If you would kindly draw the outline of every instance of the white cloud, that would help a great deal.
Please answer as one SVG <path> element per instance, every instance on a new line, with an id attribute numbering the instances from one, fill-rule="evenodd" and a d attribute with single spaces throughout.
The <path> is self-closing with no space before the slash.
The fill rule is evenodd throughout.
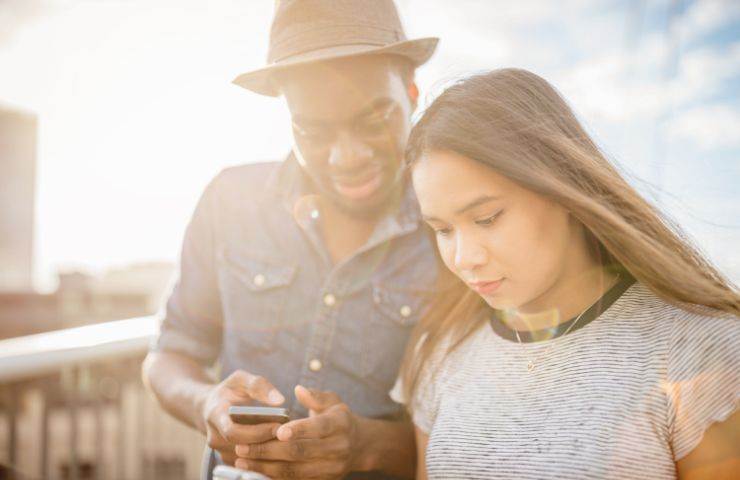
<path id="1" fill-rule="evenodd" d="M 573 101 L 585 115 L 611 121 L 625 121 L 635 117 L 649 116 L 662 109 L 665 102 L 665 86 L 652 70 L 659 64 L 663 56 L 663 45 L 652 35 L 642 43 L 639 49 L 629 52 L 623 50 L 591 57 L 574 65 L 562 68 L 554 79 L 556 84 L 563 92 L 568 99 Z"/>
<path id="2" fill-rule="evenodd" d="M 693 50 L 682 57 L 676 77 L 671 81 L 671 93 L 675 102 L 689 102 L 713 94 L 723 81 L 740 74 L 740 42 L 736 42 L 723 51 L 716 48 L 708 48 Z"/>
<path id="3" fill-rule="evenodd" d="M 669 53 L 660 35 L 654 34 L 646 39 L 635 52 L 620 52 L 591 58 L 572 67 L 563 69 L 556 78 L 556 83 L 568 97 L 573 99 L 581 111 L 588 115 L 612 121 L 623 122 L 638 118 L 657 118 L 669 114 L 672 110 L 707 99 L 717 92 L 724 82 L 740 74 L 740 41 L 721 50 L 713 47 L 692 50 L 679 57 L 675 75 L 668 78 L 666 64 Z"/>
<path id="4" fill-rule="evenodd" d="M 705 0 L 692 3 L 676 23 L 676 28 L 680 38 L 684 41 L 689 41 L 734 22 L 740 20 L 740 3 L 735 0 Z"/>
<path id="5" fill-rule="evenodd" d="M 711 150 L 729 148 L 740 149 L 740 113 L 737 109 L 724 105 L 715 104 L 696 107 L 679 113 L 666 125 L 666 131 L 670 139 L 676 141 L 689 141 L 704 150 Z"/>

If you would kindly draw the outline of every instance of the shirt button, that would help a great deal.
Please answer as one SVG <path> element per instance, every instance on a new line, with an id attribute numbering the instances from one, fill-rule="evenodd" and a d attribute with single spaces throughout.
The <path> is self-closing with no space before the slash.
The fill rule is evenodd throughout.
<path id="1" fill-rule="evenodd" d="M 412 312 L 412 311 L 411 307 L 407 305 L 403 305 L 400 309 L 400 313 L 402 317 L 406 318 L 410 316 Z"/>
<path id="2" fill-rule="evenodd" d="M 323 367 L 322 362 L 318 359 L 311 359 L 309 363 L 309 368 L 311 371 L 318 372 Z"/>
<path id="3" fill-rule="evenodd" d="M 258 274 L 254 276 L 253 281 L 254 285 L 257 286 L 263 286 L 266 280 L 265 276 L 262 274 Z"/>
<path id="4" fill-rule="evenodd" d="M 336 299 L 334 295 L 330 294 L 326 294 L 323 299 L 325 305 L 330 307 L 335 305 L 336 303 Z"/>

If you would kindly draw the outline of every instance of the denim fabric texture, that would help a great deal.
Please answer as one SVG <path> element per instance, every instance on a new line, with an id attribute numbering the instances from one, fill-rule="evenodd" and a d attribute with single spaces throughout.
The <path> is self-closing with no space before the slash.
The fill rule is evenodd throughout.
<path id="1" fill-rule="evenodd" d="M 178 278 L 162 316 L 161 330 L 152 350 L 180 352 L 207 366 L 220 361 L 222 377 L 239 368 L 266 377 L 284 394 L 294 418 L 308 414 L 296 401 L 292 390 L 296 384 L 337 392 L 356 414 L 377 418 L 394 418 L 402 408 L 388 397 L 395 380 L 408 336 L 429 301 L 437 274 L 433 243 L 420 224 L 420 215 L 411 187 L 407 187 L 396 209 L 380 220 L 365 246 L 338 265 L 332 262 L 322 240 L 318 223 L 322 220 L 308 191 L 302 170 L 292 156 L 281 162 L 242 165 L 224 170 L 208 186 L 200 200 L 185 234 Z"/>

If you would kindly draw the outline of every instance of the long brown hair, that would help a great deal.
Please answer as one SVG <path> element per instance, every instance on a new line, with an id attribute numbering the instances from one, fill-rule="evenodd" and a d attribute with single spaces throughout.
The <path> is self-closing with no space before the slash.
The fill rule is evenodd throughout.
<path id="1" fill-rule="evenodd" d="M 411 132 L 407 150 L 407 161 L 410 168 L 430 151 L 450 151 L 483 163 L 527 189 L 550 198 L 566 208 L 583 225 L 603 264 L 625 270 L 662 299 L 681 308 L 711 314 L 727 313 L 740 316 L 740 294 L 735 286 L 704 258 L 691 244 L 676 225 L 650 204 L 627 183 L 590 138 L 564 100 L 548 82 L 529 71 L 518 69 L 501 69 L 460 80 L 444 91 L 426 110 Z M 481 323 L 480 311 L 487 307 L 478 295 L 442 267 L 443 274 L 436 302 L 417 326 L 407 349 L 401 372 L 406 398 L 411 399 L 424 367 L 444 339 L 445 355 L 462 343 Z"/>

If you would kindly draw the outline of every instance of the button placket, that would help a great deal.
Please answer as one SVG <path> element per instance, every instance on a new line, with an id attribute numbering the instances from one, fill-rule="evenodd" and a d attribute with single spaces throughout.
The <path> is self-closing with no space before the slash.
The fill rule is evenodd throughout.
<path id="1" fill-rule="evenodd" d="M 316 356 L 308 362 L 308 369 L 313 372 L 319 372 L 323 367 L 323 363 L 319 357 L 320 356 Z M 324 306 L 330 309 L 336 305 L 337 301 L 336 296 L 331 293 L 326 293 L 323 297 L 323 302 Z M 320 318 L 334 319 L 334 314 L 322 312 L 320 315 Z"/>
<path id="2" fill-rule="evenodd" d="M 338 296 L 335 289 L 325 288 L 321 290 L 319 307 L 315 310 L 318 317 L 312 330 L 307 346 L 302 372 L 299 383 L 308 388 L 324 389 L 323 372 L 325 368 L 325 356 L 328 344 L 333 338 L 337 312 Z M 292 407 L 301 411 L 304 409 L 296 402 Z"/>

